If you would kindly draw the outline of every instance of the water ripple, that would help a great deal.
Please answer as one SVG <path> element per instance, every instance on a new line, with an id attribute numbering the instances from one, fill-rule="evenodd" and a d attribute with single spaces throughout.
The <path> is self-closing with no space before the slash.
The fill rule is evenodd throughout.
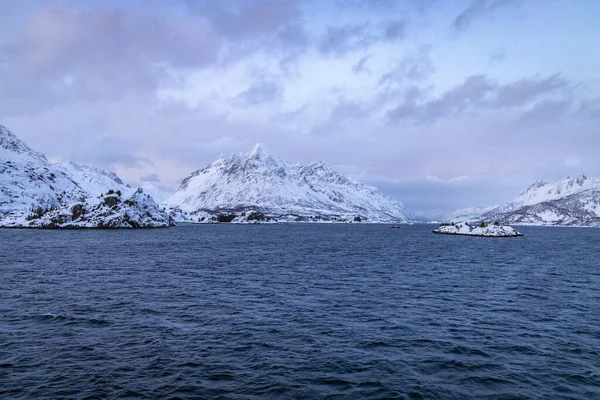
<path id="1" fill-rule="evenodd" d="M 171 399 L 213 398 L 228 399 L 298 398 L 503 399 L 600 398 L 600 278 L 596 258 L 600 248 L 595 229 L 522 228 L 526 237 L 500 241 L 430 235 L 430 226 L 408 226 L 391 233 L 386 225 L 281 225 L 267 226 L 181 226 L 170 230 L 134 231 L 79 231 L 75 232 L 0 230 L 0 398 Z"/>

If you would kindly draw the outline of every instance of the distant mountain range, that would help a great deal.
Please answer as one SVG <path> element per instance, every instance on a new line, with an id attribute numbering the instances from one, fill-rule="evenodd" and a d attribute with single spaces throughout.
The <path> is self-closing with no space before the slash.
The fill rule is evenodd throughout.
<path id="1" fill-rule="evenodd" d="M 167 193 L 150 184 L 136 190 L 125 184 L 116 174 L 70 161 L 58 164 L 50 163 L 44 155 L 31 149 L 6 128 L 0 125 L 0 227 L 82 228 L 135 227 L 162 227 L 174 224 L 174 220 L 192 222 L 390 222 L 401 223 L 420 220 L 399 202 L 383 195 L 377 189 L 352 180 L 337 172 L 325 162 L 316 162 L 306 166 L 288 163 L 269 153 L 264 146 L 258 145 L 249 153 L 223 156 L 205 168 L 194 172 L 185 178 L 176 193 Z"/>
<path id="2" fill-rule="evenodd" d="M 174 194 L 165 192 L 150 184 L 137 189 L 127 185 L 114 173 L 72 162 L 56 164 L 49 162 L 43 154 L 33 150 L 0 124 L 0 227 L 89 228 L 136 227 L 164 227 L 173 225 L 174 221 L 203 222 L 372 222 L 396 223 L 421 222 L 420 218 L 406 209 L 403 204 L 384 195 L 376 189 L 344 176 L 322 161 L 304 165 L 284 162 L 258 143 L 251 152 L 220 156 L 218 160 L 186 177 Z M 519 225 L 600 226 L 600 179 L 582 175 L 550 183 L 542 181 L 533 184 L 513 200 L 498 206 L 463 209 L 446 216 L 446 221 L 469 221 L 486 220 Z"/>
<path id="3" fill-rule="evenodd" d="M 419 220 L 398 201 L 385 196 L 375 188 L 355 181 L 337 172 L 325 162 L 315 162 L 308 165 L 290 164 L 270 153 L 264 146 L 257 144 L 250 153 L 222 156 L 207 167 L 196 171 L 185 178 L 173 196 L 162 203 L 172 210 L 175 220 L 201 222 L 220 220 L 229 220 L 235 222 L 269 221 L 322 222 L 395 222 L 402 223 Z"/>
<path id="4" fill-rule="evenodd" d="M 553 183 L 540 181 L 533 184 L 513 200 L 501 205 L 487 208 L 458 210 L 445 218 L 450 221 L 471 220 L 493 220 L 508 224 L 538 225 L 577 226 L 587 226 L 600 227 L 600 179 L 581 175 L 573 178 L 568 177 Z"/>
<path id="5" fill-rule="evenodd" d="M 0 124 L 0 227 L 61 228 L 133 228 L 166 227 L 174 224 L 172 218 L 154 202 L 151 196 L 125 185 L 116 174 L 70 162 L 61 164 L 50 163 L 44 155 L 31 149 L 6 128 Z"/>

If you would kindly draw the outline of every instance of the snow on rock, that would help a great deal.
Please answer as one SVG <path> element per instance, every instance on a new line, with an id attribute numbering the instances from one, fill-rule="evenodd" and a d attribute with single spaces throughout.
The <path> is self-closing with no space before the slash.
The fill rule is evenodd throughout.
<path id="1" fill-rule="evenodd" d="M 492 237 L 507 237 L 524 236 L 512 227 L 498 224 L 491 224 L 483 223 L 472 225 L 467 222 L 461 222 L 463 223 L 443 224 L 438 228 L 431 232 L 438 234 L 475 236 Z"/>
<path id="2" fill-rule="evenodd" d="M 75 201 L 87 197 L 87 193 L 63 170 L 50 163 L 43 154 L 33 151 L 13 134 L 0 124 L 0 219 L 4 213 L 27 212 L 33 207 L 41 206 L 45 208 L 56 207 L 65 202 Z"/>
<path id="3" fill-rule="evenodd" d="M 588 177 L 583 175 L 572 178 L 565 178 L 553 183 L 538 181 L 525 190 L 516 198 L 502 205 L 490 208 L 483 207 L 459 210 L 447 216 L 446 221 L 478 221 L 485 220 L 497 221 L 507 224 L 529 225 L 574 226 L 600 227 L 600 178 Z"/>
<path id="4" fill-rule="evenodd" d="M 508 224 L 535 225 L 584 226 L 600 227 L 600 179 L 581 175 L 573 178 L 565 178 L 554 183 L 538 182 L 532 185 L 517 198 L 482 215 L 483 219 L 501 221 Z"/>
<path id="5" fill-rule="evenodd" d="M 0 227 L 47 228 L 79 228 L 164 227 L 174 225 L 171 217 L 154 202 L 152 198 L 141 190 L 137 191 L 125 185 L 115 174 L 94 168 L 80 165 L 71 162 L 58 165 L 50 163 L 43 154 L 33 151 L 6 128 L 0 125 Z M 110 191 L 111 195 L 99 196 Z"/>
<path id="6" fill-rule="evenodd" d="M 39 207 L 26 214 L 20 213 L 12 213 L 7 215 L 2 222 L 2 227 L 21 228 L 162 228 L 174 225 L 173 221 L 166 212 L 160 209 L 151 197 L 140 189 L 124 199 L 119 192 L 110 192 L 104 195 L 56 208 L 45 208 Z"/>
<path id="7" fill-rule="evenodd" d="M 194 222 L 308 222 L 406 222 L 418 219 L 399 202 L 383 195 L 377 189 L 352 180 L 337 172 L 325 162 L 316 162 L 306 166 L 284 162 L 258 143 L 250 153 L 222 156 L 207 167 L 194 172 L 184 179 L 176 193 L 161 204 L 169 208 L 176 220 Z"/>
<path id="8" fill-rule="evenodd" d="M 65 173 L 71 177 L 88 193 L 97 196 L 110 190 L 118 190 L 129 195 L 133 194 L 135 190 L 123 182 L 115 173 L 92 167 L 78 164 L 72 161 L 67 161 L 69 162 L 57 164 L 58 167 L 65 171 Z"/>

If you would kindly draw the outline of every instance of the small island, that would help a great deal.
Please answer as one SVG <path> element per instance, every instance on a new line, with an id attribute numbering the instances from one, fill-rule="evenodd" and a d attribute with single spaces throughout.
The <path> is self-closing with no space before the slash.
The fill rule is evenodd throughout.
<path id="1" fill-rule="evenodd" d="M 497 222 L 493 223 L 480 222 L 476 224 L 469 223 L 467 222 L 457 223 L 451 222 L 453 223 L 442 223 L 439 227 L 431 232 L 436 234 L 457 235 L 473 236 L 486 237 L 512 237 L 523 236 L 523 234 L 509 226 L 502 225 Z"/>

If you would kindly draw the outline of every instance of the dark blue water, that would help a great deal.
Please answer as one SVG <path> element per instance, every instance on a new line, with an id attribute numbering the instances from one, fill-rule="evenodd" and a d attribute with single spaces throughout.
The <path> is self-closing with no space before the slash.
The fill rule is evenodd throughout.
<path id="1" fill-rule="evenodd" d="M 600 398 L 600 231 L 596 229 L 522 228 L 526 237 L 506 239 L 471 238 L 430 234 L 431 226 L 404 226 L 396 230 L 384 225 L 273 225 L 237 226 L 223 224 L 134 231 L 68 231 L 0 230 L 0 398 L 162 399 L 365 398 L 448 399 Z"/>

